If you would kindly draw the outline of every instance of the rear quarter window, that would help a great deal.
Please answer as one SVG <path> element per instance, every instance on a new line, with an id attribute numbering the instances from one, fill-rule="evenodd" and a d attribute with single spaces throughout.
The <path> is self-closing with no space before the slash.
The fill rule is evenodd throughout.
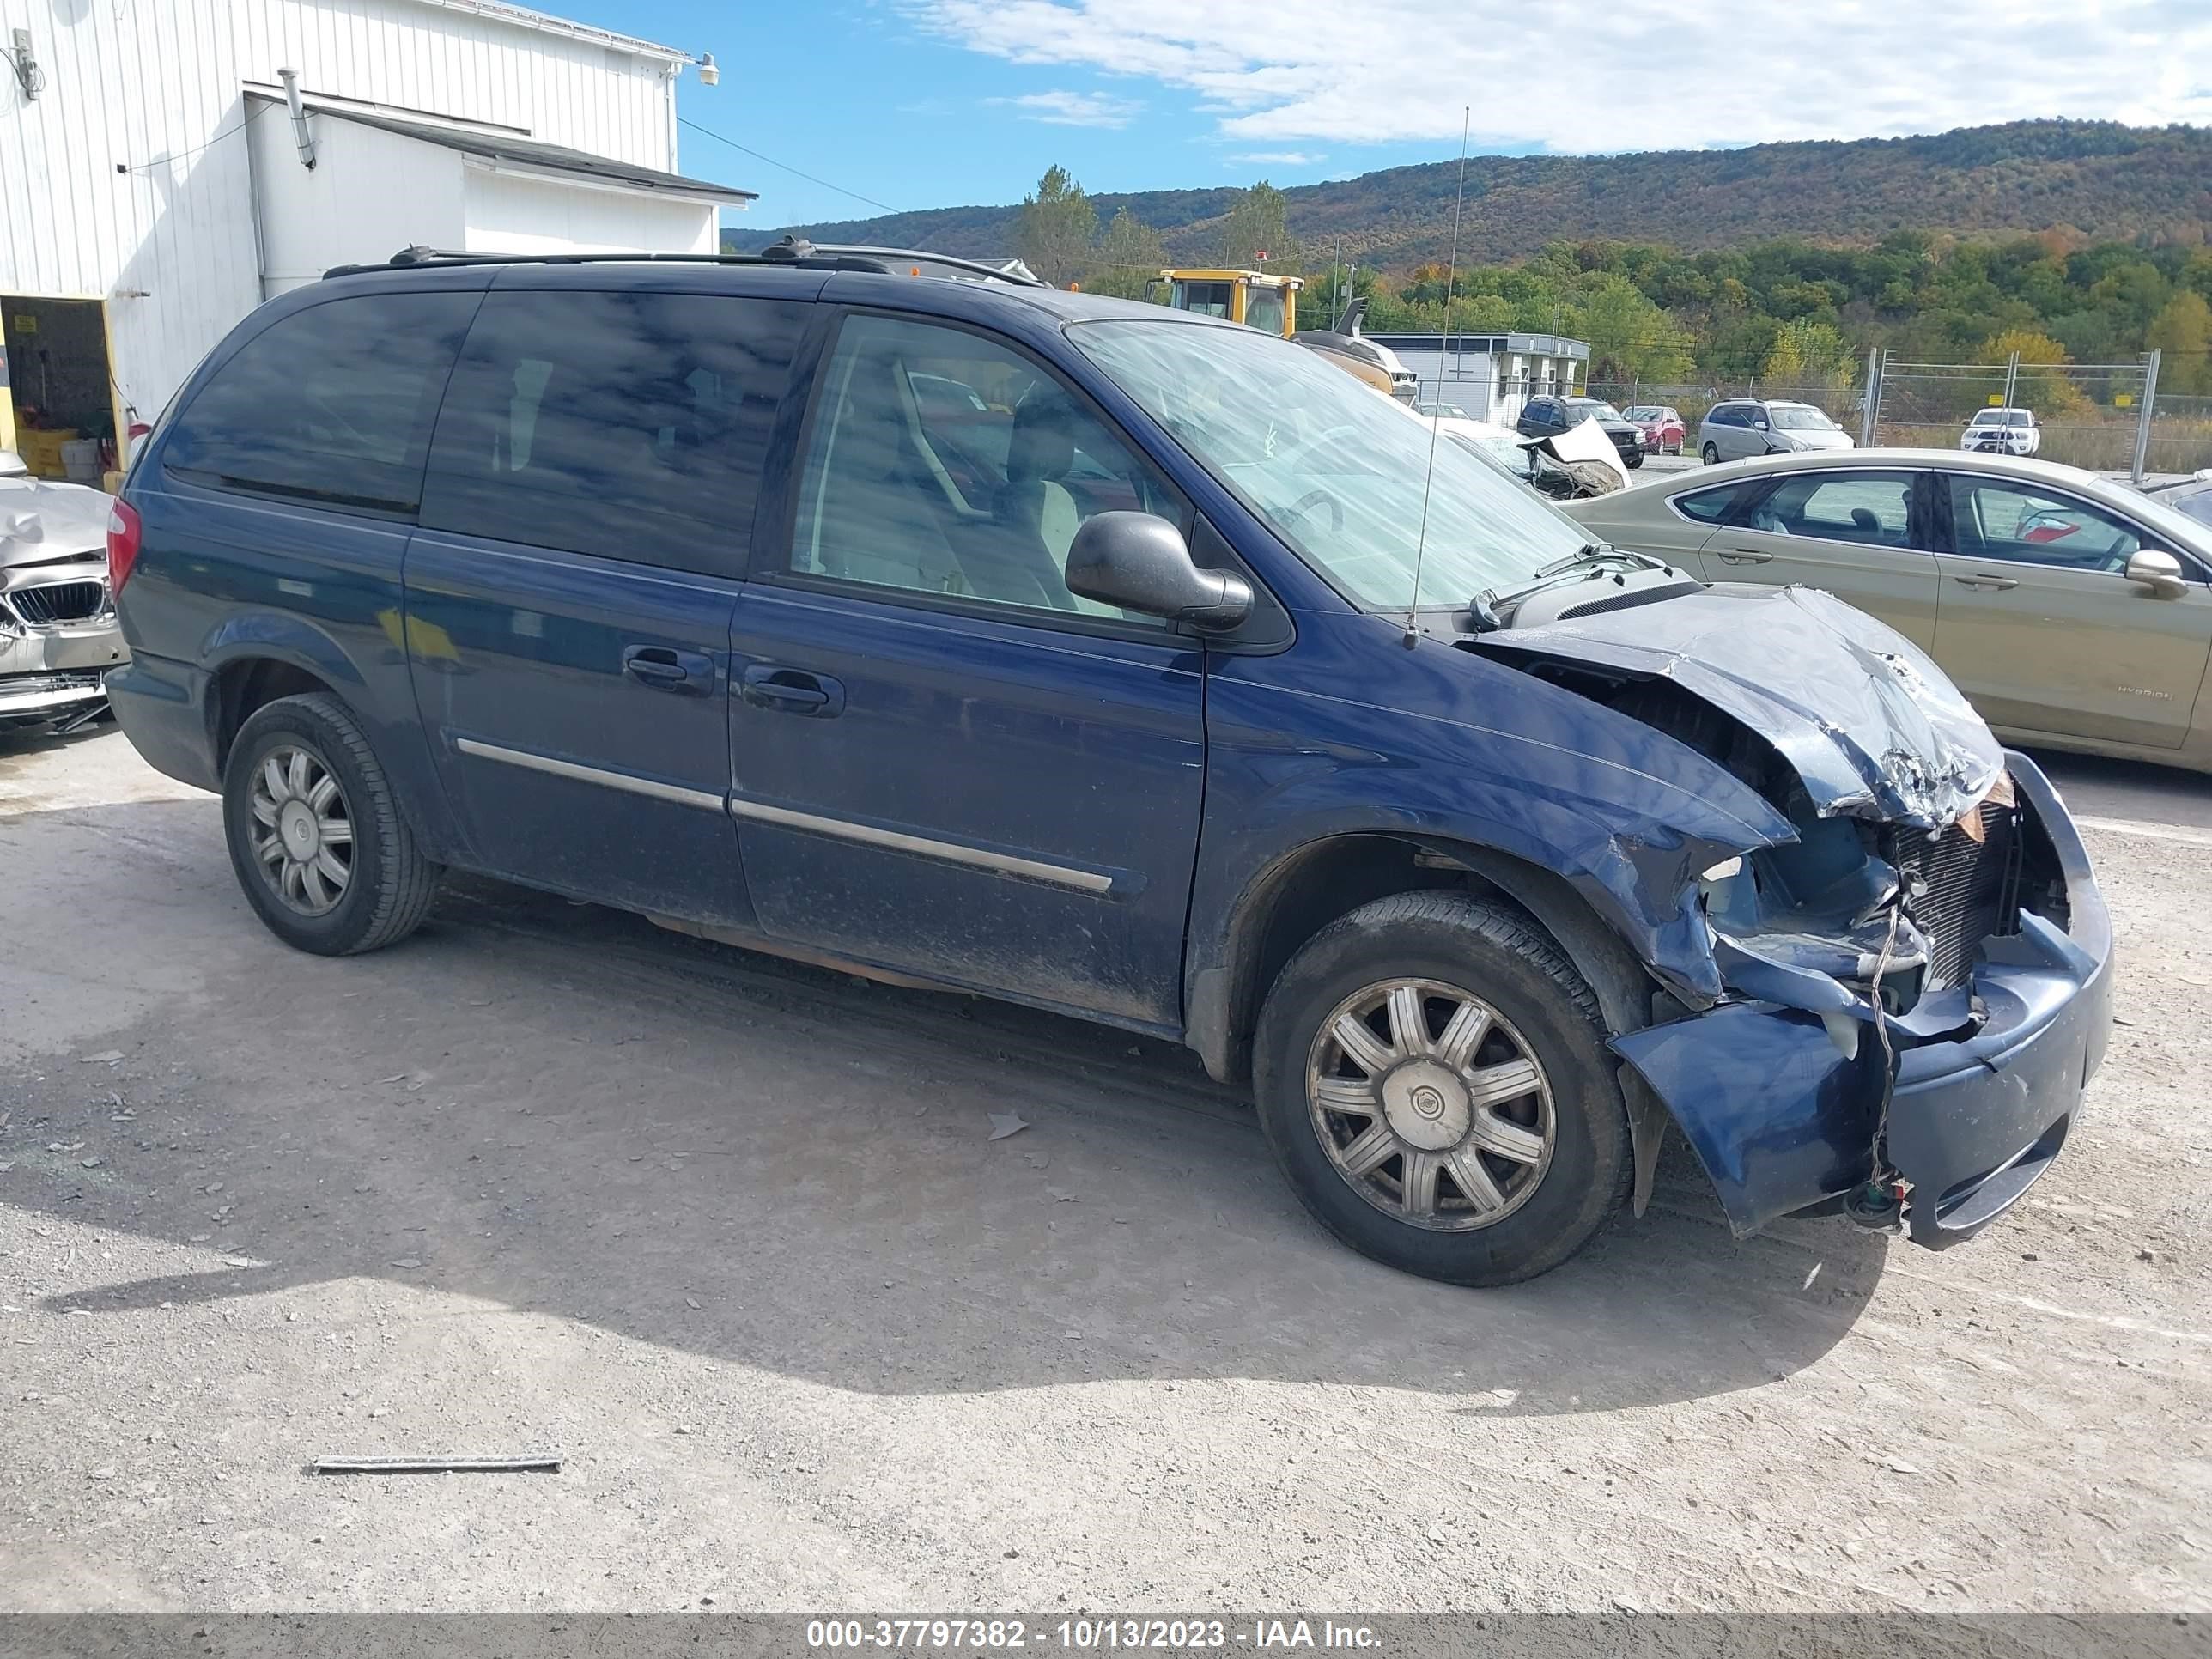
<path id="1" fill-rule="evenodd" d="M 411 514 L 419 503 L 425 463 L 440 400 L 479 295 L 472 291 L 343 295 L 281 318 L 249 340 L 220 366 L 174 416 L 161 451 L 163 470 L 198 483 L 377 513 Z"/>
<path id="2" fill-rule="evenodd" d="M 731 295 L 583 290 L 495 290 L 487 295 L 455 371 L 432 449 L 421 520 L 431 528 L 709 574 L 743 574 L 769 437 L 808 309 L 806 304 Z"/>
<path id="3" fill-rule="evenodd" d="M 1695 491 L 1670 498 L 1670 504 L 1679 514 L 1697 522 L 1717 526 L 1727 520 L 1738 502 L 1757 489 L 1765 481 L 1758 479 L 1748 479 Z"/>

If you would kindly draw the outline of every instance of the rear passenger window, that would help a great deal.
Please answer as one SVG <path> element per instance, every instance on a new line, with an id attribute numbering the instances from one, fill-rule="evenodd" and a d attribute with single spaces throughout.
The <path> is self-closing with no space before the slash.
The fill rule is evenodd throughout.
<path id="1" fill-rule="evenodd" d="M 416 292 L 337 298 L 282 318 L 250 340 L 217 370 L 177 415 L 162 446 L 164 469 L 198 482 L 376 512 L 410 514 L 419 501 L 427 451 L 439 401 L 478 296 L 474 293 Z"/>
<path id="2" fill-rule="evenodd" d="M 710 574 L 743 574 L 769 432 L 806 312 L 805 304 L 732 296 L 630 292 L 520 290 L 489 293 L 470 334 L 436 428 L 421 519 L 430 528 Z"/>

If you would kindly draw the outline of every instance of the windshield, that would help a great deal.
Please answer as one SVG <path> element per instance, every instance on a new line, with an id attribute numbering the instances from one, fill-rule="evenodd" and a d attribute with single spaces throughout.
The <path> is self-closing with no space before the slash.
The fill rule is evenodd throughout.
<path id="1" fill-rule="evenodd" d="M 1772 408 L 1771 413 L 1773 427 L 1784 430 L 1836 430 L 1836 423 L 1818 409 L 1802 405 L 1779 405 Z"/>
<path id="2" fill-rule="evenodd" d="M 1586 418 L 1618 421 L 1623 418 L 1614 407 L 1604 401 L 1587 398 L 1567 399 L 1567 410 L 1571 419 L 1577 421 Z"/>
<path id="3" fill-rule="evenodd" d="M 1385 611 L 1412 604 L 1425 487 L 1434 450 L 1420 594 L 1436 605 L 1462 605 L 1485 589 L 1527 582 L 1541 566 L 1576 554 L 1589 538 L 1578 526 L 1461 445 L 1433 439 L 1431 423 L 1395 404 L 1310 349 L 1246 331 L 1136 320 L 1076 324 L 1066 331 L 1076 345 L 1304 560 L 1363 607 Z"/>

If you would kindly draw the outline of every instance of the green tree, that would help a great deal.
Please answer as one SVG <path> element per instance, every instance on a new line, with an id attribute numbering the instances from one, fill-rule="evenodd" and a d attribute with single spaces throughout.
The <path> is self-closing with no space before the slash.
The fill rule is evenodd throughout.
<path id="1" fill-rule="evenodd" d="M 2014 327 L 1993 334 L 1977 351 L 1981 360 L 1991 363 L 2006 363 L 2017 352 L 2021 367 L 2014 393 L 2016 404 L 2038 410 L 2044 416 L 2086 415 L 2092 401 L 2063 368 L 2071 361 L 2063 343 L 2047 335 L 2033 330 Z"/>
<path id="2" fill-rule="evenodd" d="M 1224 218 L 1222 241 L 1224 264 L 1235 270 L 1256 267 L 1260 252 L 1267 253 L 1266 269 L 1293 274 L 1300 270 L 1300 253 L 1286 224 L 1286 201 L 1283 194 L 1263 179 L 1242 194 Z"/>
<path id="3" fill-rule="evenodd" d="M 1606 274 L 1588 287 L 1580 304 L 1579 332 L 1592 346 L 1589 375 L 1592 381 L 1675 380 L 1688 374 L 1693 363 L 1687 334 L 1675 321 L 1623 276 Z"/>
<path id="4" fill-rule="evenodd" d="M 2203 395 L 2212 392 L 2212 306 L 2194 289 L 2182 289 L 2159 311 L 2146 333 L 2146 346 L 2163 352 L 2160 372 L 2160 386 L 2181 395 Z"/>
<path id="5" fill-rule="evenodd" d="M 1168 261 L 1159 233 L 1123 207 L 1118 210 L 1101 237 L 1084 287 L 1091 292 L 1125 298 L 1142 298 L 1149 281 L 1157 277 Z"/>
<path id="6" fill-rule="evenodd" d="M 1097 228 L 1097 214 L 1080 186 L 1065 169 L 1054 164 L 1042 177 L 1035 194 L 1025 197 L 1017 218 L 1015 234 L 1017 252 L 1036 274 L 1054 287 L 1063 287 L 1080 274 L 1089 258 Z"/>
<path id="7" fill-rule="evenodd" d="M 1759 368 L 1760 381 L 1779 391 L 1832 392 L 1850 384 L 1856 365 L 1855 349 L 1833 325 L 1824 321 L 1802 319 L 1783 324 L 1776 331 Z"/>

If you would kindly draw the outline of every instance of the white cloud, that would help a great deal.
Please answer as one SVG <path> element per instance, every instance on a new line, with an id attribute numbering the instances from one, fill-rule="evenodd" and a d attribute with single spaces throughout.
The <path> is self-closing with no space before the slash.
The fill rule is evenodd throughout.
<path id="1" fill-rule="evenodd" d="M 1231 155 L 1227 159 L 1233 163 L 1253 165 L 1273 165 L 1299 167 L 1310 166 L 1324 159 L 1322 155 L 1297 151 L 1262 151 Z"/>
<path id="2" fill-rule="evenodd" d="M 1122 128 L 1142 106 L 1134 102 L 1101 94 L 1056 89 L 1042 93 L 988 100 L 988 104 L 1015 108 L 1024 118 L 1052 125 L 1106 128 Z"/>
<path id="3" fill-rule="evenodd" d="M 1532 144 L 1566 153 L 1905 134 L 2032 117 L 2212 122 L 2212 93 L 2190 69 L 2212 59 L 2212 9 L 2199 0 L 2009 0 L 2000 18 L 1984 9 L 1884 0 L 1834 0 L 1825 5 L 1668 7 L 1639 14 L 1612 0 L 1370 0 L 1351 15 L 1333 0 L 900 0 L 902 9 L 933 33 L 1005 60 L 1129 76 L 1194 94 L 1224 137 L 1247 142 L 1455 142 L 1468 106 L 1475 147 Z M 1088 105 L 1093 94 L 1042 94 L 1034 99 Z"/>

